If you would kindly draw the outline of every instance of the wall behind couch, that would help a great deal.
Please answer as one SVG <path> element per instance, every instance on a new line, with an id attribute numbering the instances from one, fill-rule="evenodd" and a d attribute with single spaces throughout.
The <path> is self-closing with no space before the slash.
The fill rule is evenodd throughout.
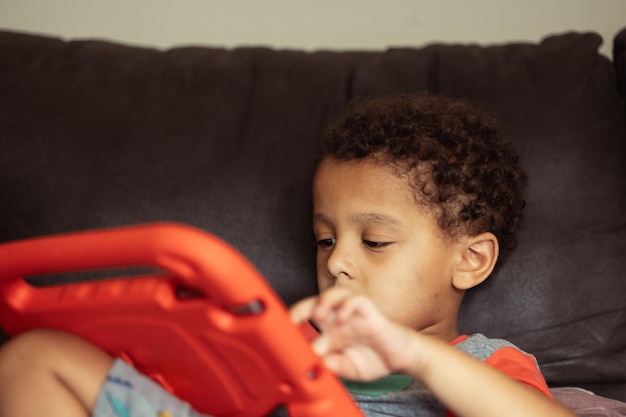
<path id="1" fill-rule="evenodd" d="M 100 38 L 137 45 L 160 47 L 195 44 L 229 47 L 248 45 L 264 45 L 278 48 L 313 49 L 380 49 L 392 46 L 419 46 L 434 42 L 455 42 L 489 44 L 516 41 L 537 41 L 547 34 L 571 30 L 599 32 L 605 40 L 600 52 L 611 58 L 612 39 L 616 32 L 626 25 L 626 0 L 472 0 L 449 0 L 444 2 L 436 0 L 319 0 L 313 1 L 291 0 L 166 0 L 54 0 L 0 0 L 0 28 L 72 38 Z"/>

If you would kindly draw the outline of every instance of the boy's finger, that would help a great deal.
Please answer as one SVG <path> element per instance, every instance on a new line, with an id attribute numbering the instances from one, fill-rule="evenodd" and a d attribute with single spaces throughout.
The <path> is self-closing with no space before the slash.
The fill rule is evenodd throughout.
<path id="1" fill-rule="evenodd" d="M 330 352 L 330 343 L 331 341 L 328 335 L 322 334 L 312 342 L 312 347 L 315 353 L 322 357 Z"/>
<path id="2" fill-rule="evenodd" d="M 289 309 L 290 316 L 293 322 L 297 324 L 311 319 L 312 314 L 315 306 L 317 302 L 318 297 L 314 296 L 303 299 L 295 304 Z"/>
<path id="3" fill-rule="evenodd" d="M 353 297 L 347 298 L 342 305 L 342 308 L 338 311 L 336 319 L 338 323 L 344 323 L 349 319 L 357 315 L 361 314 L 366 310 L 368 299 L 360 295 L 358 295 Z"/>
<path id="4" fill-rule="evenodd" d="M 335 287 L 331 287 L 320 294 L 316 313 L 324 315 L 330 311 L 335 309 L 342 305 L 354 292 L 345 288 Z"/>

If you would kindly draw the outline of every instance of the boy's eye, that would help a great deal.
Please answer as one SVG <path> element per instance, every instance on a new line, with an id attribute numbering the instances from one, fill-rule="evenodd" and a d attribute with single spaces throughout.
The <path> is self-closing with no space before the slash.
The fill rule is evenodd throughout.
<path id="1" fill-rule="evenodd" d="M 336 239 L 334 238 L 329 238 L 325 239 L 321 239 L 317 241 L 318 246 L 323 248 L 327 248 L 331 247 L 336 243 Z"/>
<path id="2" fill-rule="evenodd" d="M 386 247 L 388 244 L 389 246 L 389 242 L 378 242 L 366 240 L 363 240 L 363 243 L 370 248 L 379 249 Z"/>

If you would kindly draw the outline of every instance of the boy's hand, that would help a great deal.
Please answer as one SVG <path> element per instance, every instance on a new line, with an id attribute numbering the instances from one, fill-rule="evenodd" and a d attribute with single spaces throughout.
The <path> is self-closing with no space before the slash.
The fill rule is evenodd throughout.
<path id="1" fill-rule="evenodd" d="M 291 310 L 291 316 L 296 323 L 311 319 L 322 329 L 322 335 L 313 342 L 313 348 L 323 359 L 330 370 L 347 379 L 366 381 L 377 379 L 393 372 L 402 372 L 419 379 L 449 410 L 462 417 L 509 416 L 549 416 L 575 417 L 571 411 L 544 395 L 510 378 L 501 372 L 452 347 L 445 342 L 392 322 L 385 317 L 366 296 L 352 292 L 344 288 L 333 287 L 318 296 L 306 299 L 294 305 Z"/>
<path id="2" fill-rule="evenodd" d="M 377 379 L 397 371 L 402 371 L 410 351 L 407 346 L 411 341 L 413 331 L 390 321 L 380 312 L 368 297 L 343 288 L 333 287 L 317 297 L 308 298 L 294 305 L 291 310 L 291 316 L 296 323 L 311 319 L 320 329 L 322 333 L 313 343 L 313 348 L 324 360 L 328 368 L 340 376 L 352 380 L 368 381 Z"/>

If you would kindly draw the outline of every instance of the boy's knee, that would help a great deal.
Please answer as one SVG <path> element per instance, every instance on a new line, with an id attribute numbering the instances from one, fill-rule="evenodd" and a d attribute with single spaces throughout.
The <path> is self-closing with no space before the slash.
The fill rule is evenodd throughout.
<path id="1" fill-rule="evenodd" d="M 71 355 L 71 351 L 65 351 L 66 345 L 74 336 L 59 331 L 48 329 L 38 329 L 23 333 L 11 339 L 0 347 L 0 379 L 4 379 L 18 372 L 36 371 L 53 367 L 55 362 L 59 360 L 60 355 Z"/>

